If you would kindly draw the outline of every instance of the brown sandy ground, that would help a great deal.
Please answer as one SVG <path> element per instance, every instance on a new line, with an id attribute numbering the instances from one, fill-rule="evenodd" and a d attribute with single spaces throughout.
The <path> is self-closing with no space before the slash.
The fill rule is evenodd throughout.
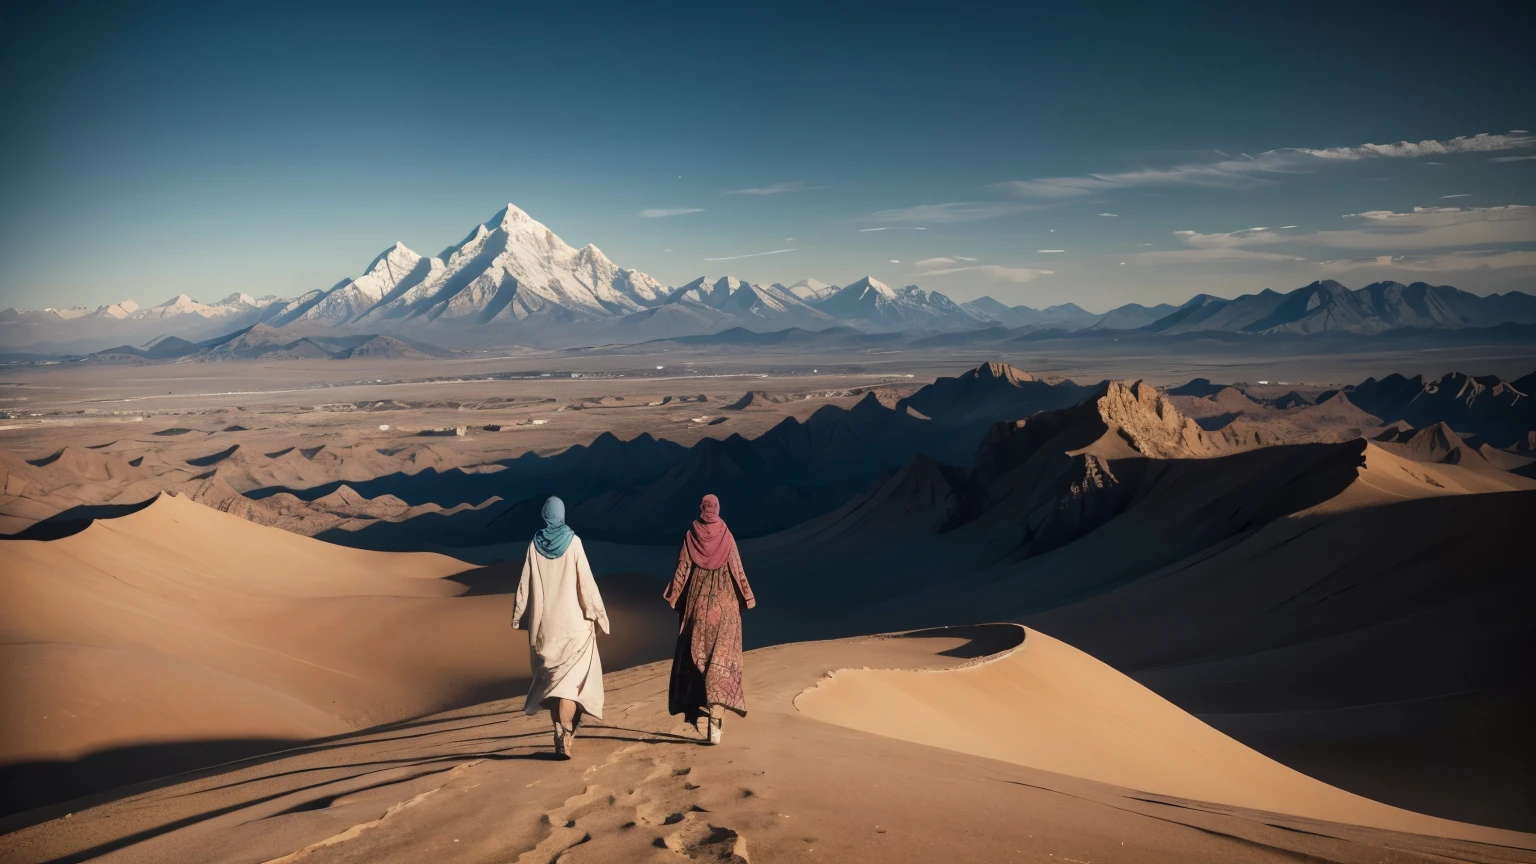
<path id="1" fill-rule="evenodd" d="M 357 551 L 265 527 L 175 496 L 163 496 L 132 515 L 94 522 L 81 533 L 51 541 L 5 541 L 0 548 L 0 776 L 6 782 L 2 813 L 137 780 L 520 692 L 529 680 L 526 634 L 510 629 L 510 598 L 521 561 L 480 569 L 438 554 Z M 672 618 L 652 580 L 609 576 L 604 582 L 616 635 L 601 642 L 609 663 L 619 666 L 670 656 Z"/>
<path id="2" fill-rule="evenodd" d="M 1005 861 L 1107 864 L 1114 862 L 1501 862 L 1536 861 L 1536 837 L 1402 817 L 1406 828 L 1434 827 L 1477 839 L 1446 839 L 1144 792 L 1027 766 L 1027 755 L 958 753 L 981 724 L 1000 728 L 1000 718 L 962 720 L 983 706 L 1041 720 L 1050 712 L 1030 687 L 997 693 L 998 703 L 971 702 L 965 682 L 1004 676 L 1012 658 L 1041 676 L 1075 681 L 1076 695 L 1128 686 L 1114 672 L 1062 646 L 1056 663 L 1026 640 L 1018 656 L 952 672 L 841 672 L 814 693 L 837 712 L 849 707 L 837 690 L 861 677 L 893 681 L 939 724 L 937 748 L 812 719 L 794 708 L 794 699 L 835 669 L 955 667 L 1018 642 L 1022 629 L 1006 626 L 779 646 L 748 654 L 750 717 L 731 721 L 722 747 L 707 748 L 665 711 L 666 665 L 654 664 L 608 675 L 610 716 L 585 728 L 571 762 L 552 761 L 545 717 L 524 717 L 515 698 L 293 749 L 289 752 L 0 821 L 0 858 L 8 862 L 392 862 L 608 862 L 619 861 L 854 862 Z M 1141 751 L 1143 761 L 1168 742 L 1153 735 Z M 1082 743 L 1099 731 L 1093 727 L 1063 733 Z M 1177 778 L 1184 760 L 1170 757 L 1163 775 Z M 1144 733 L 1133 711 L 1123 735 Z M 1090 704 L 1069 698 L 1070 711 Z"/>
<path id="3" fill-rule="evenodd" d="M 39 772 L 24 776 L 36 793 L 50 772 L 106 773 L 128 754 L 162 771 L 229 758 L 515 692 L 524 673 L 521 642 L 504 628 L 507 573 L 480 571 L 444 580 L 466 565 L 436 556 L 369 556 L 270 531 L 227 517 L 214 528 L 199 507 L 171 514 L 179 499 L 163 499 L 148 509 L 47 544 L 5 543 L 8 601 L 4 610 L 6 691 L 21 694 L 0 716 L 9 743 L 5 761 L 21 760 Z M 1339 475 L 1326 501 L 1257 531 L 1195 544 L 1154 574 L 1145 555 L 1210 523 L 1211 502 L 1226 495 L 1241 504 L 1248 476 L 1208 476 L 1211 455 L 1252 445 L 1186 422 L 1150 393 L 1129 385 L 1104 417 L 1104 437 L 1071 454 L 1114 469 L 1151 455 L 1166 459 L 1155 507 L 1131 509 L 1082 542 L 1008 573 L 955 561 L 952 549 L 908 543 L 944 516 L 931 487 L 904 491 L 864 526 L 874 533 L 861 539 L 854 524 L 837 525 L 822 547 L 942 560 L 955 577 L 941 598 L 923 597 L 920 620 L 974 620 L 982 614 L 1028 617 L 1031 593 L 1055 581 L 1069 589 L 1083 574 L 1104 571 L 1104 587 L 1116 587 L 1108 567 L 1148 569 L 1150 578 L 1041 621 L 1248 742 L 1273 741 L 1276 729 L 1238 732 L 1256 722 L 1283 726 L 1322 706 L 1326 727 L 1342 716 L 1394 710 L 1425 685 L 1501 682 L 1507 669 L 1478 660 L 1481 642 L 1517 629 L 1481 627 L 1478 638 L 1435 643 L 1413 638 L 1414 624 L 1384 626 L 1367 616 L 1324 621 L 1328 638 L 1314 638 L 1317 621 L 1264 614 L 1210 587 L 1235 573 L 1234 596 L 1280 600 L 1242 587 L 1256 578 L 1307 600 L 1330 586 L 1313 575 L 1315 562 L 1342 560 L 1340 596 L 1356 598 L 1397 565 L 1419 586 L 1408 600 L 1432 610 L 1461 608 L 1435 602 L 1456 570 L 1416 565 L 1453 558 L 1469 563 L 1509 548 L 1462 531 L 1453 549 L 1441 538 L 1466 522 L 1487 524 L 1527 498 L 1494 499 L 1485 493 L 1531 487 L 1448 437 L 1419 454 L 1407 442 L 1343 445 L 1362 456 Z M 646 633 L 644 646 L 608 645 L 611 666 L 665 655 L 669 647 L 664 614 L 640 585 L 632 633 Z M 1219 608 L 1174 639 L 1147 620 L 1187 621 L 1188 610 Z M 1450 726 L 1456 739 L 1476 737 L 1490 712 L 1480 708 Z M 1318 765 L 1318 750 L 1265 746 L 1292 765 Z M 1429 644 L 1446 644 L 1474 662 L 1436 662 Z M 1471 510 L 1460 502 L 1408 507 L 1418 499 L 1469 495 L 1479 500 Z M 1003 509 L 966 530 L 989 531 L 1017 516 Z M 1458 585 L 1490 596 L 1481 567 Z M 1107 615 L 1126 622 L 1120 639 L 1094 625 Z M 894 539 L 892 514 L 922 525 Z M 432 464 L 434 445 L 410 451 L 417 464 Z M 1279 460 L 1285 451 L 1269 447 L 1247 461 Z M 1379 723 L 1354 734 L 1358 740 L 1379 740 Z M 1260 635 L 1266 640 L 1255 652 L 1233 648 Z M 1353 678 L 1307 675 L 1316 670 L 1344 670 Z M 1460 464 L 1440 464 L 1438 454 L 1458 451 Z M 865 557 L 859 566 L 880 573 L 879 561 Z M 1415 677 L 1403 669 L 1429 669 L 1435 674 Z M 1363 692 L 1382 699 L 1361 706 Z M 1481 805 L 1459 811 L 1476 819 Z"/>
<path id="4" fill-rule="evenodd" d="M 185 493 L 204 504 L 307 535 L 483 505 L 485 500 L 406 503 L 388 494 L 368 499 L 345 486 L 311 503 L 283 493 L 254 502 L 243 494 L 264 487 L 304 488 L 431 471 L 498 472 L 502 461 L 528 453 L 550 455 L 609 433 L 627 440 L 646 433 L 691 447 L 705 437 L 757 436 L 788 417 L 804 419 L 827 404 L 850 407 L 871 389 L 900 395 L 918 386 L 907 376 L 857 373 L 770 377 L 735 373 L 658 379 L 594 378 L 339 386 L 295 391 L 284 373 L 304 371 L 231 364 L 199 377 L 167 377 L 162 367 L 107 367 L 19 376 L 22 381 L 0 382 L 0 408 L 19 416 L 0 420 L 0 534 L 13 534 L 70 508 L 138 503 L 162 491 Z M 774 396 L 744 409 L 727 409 L 749 389 L 768 389 Z M 143 390 L 162 386 L 177 394 L 157 396 Z"/>
<path id="5" fill-rule="evenodd" d="M 439 382 L 434 398 L 293 405 L 294 390 L 230 391 L 187 398 L 196 408 L 117 416 L 106 408 L 88 407 L 79 415 L 27 416 L 0 429 L 0 534 L 16 534 L 47 518 L 61 521 L 121 512 L 159 492 L 182 492 L 193 500 L 274 527 L 370 548 L 437 548 L 495 541 L 467 536 L 494 524 L 528 492 L 529 473 L 542 470 L 511 459 L 524 454 L 545 457 L 602 436 L 657 436 L 685 446 L 738 434 L 754 439 L 782 420 L 805 421 L 821 408 L 858 413 L 854 405 L 871 394 L 889 409 L 927 379 L 910 375 L 849 374 Z M 1496 461 L 1500 468 L 1528 472 L 1523 456 L 1464 443 L 1449 429 L 1430 431 L 1383 425 L 1343 394 L 1281 410 L 1237 390 L 1197 381 L 1170 391 L 1167 404 L 1188 417 L 1194 437 L 1204 437 L 1221 450 L 1369 438 L 1421 461 Z M 944 426 L 1011 420 L 1042 407 L 1059 407 L 1069 391 L 1086 395 L 1092 386 L 1066 383 L 1050 398 L 1036 392 L 1053 386 L 995 361 L 912 398 Z M 969 433 L 950 437 L 961 444 L 946 450 L 904 415 L 905 446 L 965 465 L 970 453 Z M 61 406 L 116 404 L 55 387 L 32 408 L 64 410 Z M 663 449 L 682 454 L 676 443 L 626 450 L 630 457 L 665 467 Z M 1503 441 L 1523 420 L 1484 404 Z M 687 383 L 710 391 L 696 394 L 670 394 L 657 389 Z M 1210 455 L 1211 446 L 1177 447 L 1179 457 Z M 359 386 L 310 391 L 332 399 Z M 121 368 L 99 368 L 108 389 Z M 620 448 L 614 437 L 606 437 L 610 462 Z M 121 389 L 136 386 L 135 378 L 116 382 Z M 806 389 L 815 385 L 847 385 L 841 389 Z M 474 386 L 452 399 L 454 386 Z M 1005 371 L 974 380 L 985 369 Z M 409 530 L 394 532 L 393 525 L 409 522 Z"/>

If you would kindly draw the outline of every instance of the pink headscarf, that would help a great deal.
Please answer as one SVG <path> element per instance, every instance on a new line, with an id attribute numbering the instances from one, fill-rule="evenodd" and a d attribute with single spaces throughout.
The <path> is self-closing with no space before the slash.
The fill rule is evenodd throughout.
<path id="1" fill-rule="evenodd" d="M 706 570 L 715 570 L 725 565 L 735 547 L 734 538 L 725 522 L 719 518 L 719 501 L 715 495 L 709 494 L 702 499 L 699 518 L 693 522 L 685 541 L 689 555 L 696 566 Z"/>

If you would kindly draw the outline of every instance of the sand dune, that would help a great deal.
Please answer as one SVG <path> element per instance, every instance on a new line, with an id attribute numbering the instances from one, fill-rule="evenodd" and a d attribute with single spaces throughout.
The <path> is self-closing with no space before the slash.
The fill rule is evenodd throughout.
<path id="1" fill-rule="evenodd" d="M 457 862 L 760 862 L 820 861 L 891 864 L 943 861 L 1081 862 L 1155 864 L 1290 862 L 1536 862 L 1536 837 L 1405 817 L 1413 825 L 1482 839 L 1448 839 L 1212 803 L 1118 786 L 959 751 L 954 733 L 934 747 L 825 722 L 793 706 L 822 697 L 840 703 L 843 686 L 867 678 L 924 679 L 920 687 L 872 694 L 946 723 L 969 707 L 999 713 L 964 728 L 979 735 L 1006 731 L 1009 721 L 1032 729 L 1035 746 L 1055 741 L 1083 765 L 1143 766 L 1147 778 L 1178 776 L 1194 722 L 1111 671 L 1064 645 L 1047 654 L 1035 633 L 1016 656 L 978 667 L 916 673 L 840 672 L 817 688 L 818 679 L 837 669 L 949 669 L 1017 643 L 1020 627 L 988 626 L 778 646 L 746 655 L 749 717 L 729 720 L 723 746 L 702 748 L 685 725 L 665 715 L 666 665 L 653 664 L 607 675 L 610 718 L 583 728 L 573 762 L 551 761 L 544 720 L 522 716 L 518 697 L 332 740 L 269 758 L 0 820 L 0 859 L 18 864 L 82 861 L 102 856 L 120 864 L 191 860 L 213 864 L 286 861 Z M 1281 784 L 1285 771 L 1229 742 L 1204 764 L 1203 782 L 1221 779 L 1220 758 L 1255 768 L 1270 791 L 1315 788 L 1305 777 Z M 1131 716 L 1111 705 L 1126 727 L 1087 712 L 1097 694 L 1154 711 Z M 1060 700 L 1082 723 L 1054 719 L 1030 694 Z M 1139 757 L 1123 744 L 1128 731 L 1140 733 L 1152 757 Z M 1220 736 L 1197 738 L 1200 746 L 1219 746 Z M 985 693 L 966 685 L 986 675 Z M 954 700 L 934 708 L 926 695 Z"/>
<path id="2" fill-rule="evenodd" d="M 1410 452 L 1392 452 L 1384 447 L 1371 442 L 1365 448 L 1364 463 L 1355 482 L 1342 494 L 1327 505 L 1327 510 L 1338 510 L 1402 500 L 1449 495 L 1516 491 L 1536 489 L 1536 481 L 1499 468 L 1459 443 L 1455 448 L 1472 454 L 1460 463 L 1448 463 L 1411 458 Z"/>
<path id="3" fill-rule="evenodd" d="M 93 523 L 82 532 L 57 540 L 0 542 L 0 679 L 8 696 L 0 707 L 0 763 L 8 777 L 36 775 L 48 783 L 52 764 L 62 773 L 55 794 L 81 791 L 76 782 L 86 782 L 57 763 L 129 748 L 176 744 L 183 752 L 166 756 L 175 770 L 281 742 L 330 735 L 517 691 L 527 676 L 526 636 L 508 627 L 515 569 L 485 571 L 445 556 L 420 553 L 377 553 L 341 547 L 253 523 L 176 496 L 163 496 L 136 513 Z M 658 627 L 627 626 L 603 646 L 614 666 L 665 655 L 667 623 Z M 611 603 L 614 620 L 637 625 L 622 587 Z M 662 604 L 652 601 L 650 623 L 666 618 Z M 154 777 L 155 765 L 134 768 Z"/>
<path id="4" fill-rule="evenodd" d="M 988 662 L 938 672 L 858 669 L 840 671 L 798 696 L 794 705 L 810 717 L 878 734 L 1157 794 L 1398 831 L 1508 845 L 1531 844 L 1533 836 L 1453 822 L 1389 807 L 1327 785 L 1269 759 L 1207 725 L 1111 667 L 1066 644 L 1031 629 L 1020 647 Z"/>
<path id="5" fill-rule="evenodd" d="M 1417 462 L 1363 441 L 1264 448 L 1203 459 L 1087 458 L 1096 446 L 1128 446 L 1102 434 L 1103 422 L 1054 427 L 1044 414 L 1019 428 L 1017 446 L 999 438 L 989 473 L 959 484 L 932 471 L 908 470 L 849 507 L 788 532 L 747 544 L 747 560 L 798 600 L 792 614 L 765 613 L 765 625 L 781 640 L 1004 617 L 1017 620 L 1079 646 L 1252 747 L 1341 787 L 1419 811 L 1531 830 L 1530 737 L 1522 730 L 1536 702 L 1529 662 L 1531 585 L 1519 536 L 1536 503 L 1531 481 L 1472 458 L 1461 464 Z M 965 511 L 966 497 L 981 494 L 980 510 Z"/>
<path id="6" fill-rule="evenodd" d="M 923 860 L 996 846 L 932 843 L 964 823 L 981 832 L 1020 816 L 997 805 L 996 778 L 1117 808 L 1114 818 L 1051 803 L 1082 837 L 1111 836 L 1159 795 L 1216 802 L 1187 808 L 1263 845 L 1261 852 L 1214 851 L 1185 838 L 1132 860 L 1264 860 L 1276 850 L 1330 860 L 1377 860 L 1380 849 L 1431 848 L 1378 837 L 1349 853 L 1277 839 L 1274 825 L 1340 818 L 1384 829 L 1486 839 L 1495 836 L 1373 803 L 1355 792 L 1447 816 L 1527 829 L 1532 695 L 1524 529 L 1536 500 L 1523 458 L 1466 443 L 1448 426 L 1358 440 L 1375 421 L 1344 394 L 1281 412 L 1229 388 L 1204 397 L 1167 395 L 1144 382 L 1106 382 L 1084 404 L 995 426 L 969 472 L 917 455 L 937 425 L 909 399 L 813 404 L 775 426 L 776 394 L 731 417 L 763 429 L 690 448 L 646 437 L 508 458 L 493 446 L 449 438 L 430 444 L 239 429 L 72 446 L 31 462 L 0 452 L 0 528 L 54 516 L 114 516 L 48 542 L 0 542 L 0 685 L 0 776 L 30 804 L 329 736 L 314 748 L 379 762 L 458 758 L 353 731 L 517 693 L 526 674 L 523 641 L 505 622 L 514 561 L 478 571 L 451 557 L 357 552 L 295 535 L 371 525 L 358 542 L 504 544 L 476 550 L 476 561 L 514 555 L 535 515 L 527 497 L 556 481 L 572 488 L 574 523 L 650 541 L 707 491 L 723 492 L 742 536 L 821 513 L 783 533 L 744 542 L 749 569 L 768 602 L 748 620 L 754 643 L 1005 617 L 1040 629 L 1020 651 L 989 665 L 947 673 L 843 673 L 801 699 L 808 713 L 867 731 L 808 722 L 787 701 L 833 667 L 927 665 L 894 639 L 787 645 L 752 655 L 753 699 L 775 707 L 732 729 L 755 752 L 734 757 L 651 755 L 650 745 L 678 746 L 658 705 L 666 671 L 619 673 L 610 687 L 632 693 L 610 733 L 619 739 L 592 768 L 621 800 L 655 786 L 661 763 L 732 779 L 758 802 L 697 798 L 740 836 L 775 838 L 752 860 L 801 859 L 800 842 L 862 855 L 878 846 L 828 839 L 852 830 L 834 817 L 799 838 L 764 830 L 775 814 L 752 811 L 781 782 L 785 802 L 857 810 L 847 799 L 885 781 L 935 805 L 927 814 L 886 801 L 873 824 L 928 819 L 929 836 L 870 860 Z M 294 812 L 240 797 L 192 795 L 284 827 L 264 847 L 276 858 L 396 811 L 346 822 L 376 801 L 358 772 L 355 787 L 330 801 L 272 781 Z M 1029 412 L 1071 390 L 994 363 L 926 392 L 928 412 L 979 424 L 999 411 Z M 610 669 L 668 654 L 674 623 L 649 580 L 604 580 L 618 636 L 603 645 Z M 458 751 L 527 760 L 527 742 L 478 744 L 467 717 L 512 711 L 490 702 L 439 724 L 465 736 Z M 580 788 L 536 811 L 558 823 L 623 816 L 624 805 L 578 801 Z M 630 569 L 663 575 L 674 549 L 593 545 Z M 568 782 L 545 766 L 494 766 L 503 791 Z M 607 838 L 567 852 L 568 860 L 641 860 L 654 853 Z M 201 835 L 233 851 L 256 830 L 211 816 Z M 574 414 L 640 414 L 633 398 L 589 396 Z M 714 846 L 680 829 L 650 838 L 675 851 Z M 556 841 L 529 827 L 527 847 L 497 846 L 496 862 Z M 1078 860 L 1115 861 L 1114 849 L 1071 848 Z M 1498 861 L 1501 854 L 1440 848 L 1444 856 Z M 138 860 L 176 860 L 133 840 Z M 146 806 L 168 817 L 181 805 L 155 797 Z M 185 492 L 129 512 L 164 487 Z M 442 812 L 454 826 L 477 822 L 474 812 Z M 692 831 L 714 817 L 689 816 L 676 823 Z M 132 832 L 92 822 L 119 843 Z M 1255 817 L 1234 807 L 1298 814 Z M 510 715 L 517 736 L 536 728 Z M 943 452 L 972 452 L 958 437 Z"/>
<path id="7" fill-rule="evenodd" d="M 1326 502 L 1091 596 L 1020 614 L 1018 620 L 1078 645 L 1249 745 L 1329 782 L 1412 809 L 1530 830 L 1536 790 L 1531 784 L 1528 724 L 1536 700 L 1530 656 L 1532 587 L 1526 549 L 1511 539 L 1536 517 L 1536 491 L 1459 495 L 1448 489 L 1464 472 L 1437 474 L 1441 485 L 1407 498 L 1416 482 L 1405 470 L 1459 468 L 1406 463 L 1370 451 L 1358 482 Z M 1048 582 L 1094 566 L 1092 549 L 1082 547 L 975 593 L 965 602 L 999 604 L 1027 593 L 1029 583 Z"/>

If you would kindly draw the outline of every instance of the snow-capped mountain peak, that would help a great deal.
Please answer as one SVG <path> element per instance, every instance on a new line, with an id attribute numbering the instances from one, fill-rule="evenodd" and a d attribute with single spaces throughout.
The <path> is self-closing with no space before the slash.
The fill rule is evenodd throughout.
<path id="1" fill-rule="evenodd" d="M 158 319 L 170 318 L 182 315 L 199 315 L 205 318 L 209 317 L 210 307 L 195 300 L 185 293 L 177 295 L 155 307 L 139 310 L 132 315 L 136 318 L 147 319 L 151 318 Z"/>
<path id="2" fill-rule="evenodd" d="M 120 320 L 126 319 L 139 310 L 139 304 L 132 300 L 124 300 L 120 302 L 100 306 L 92 313 L 93 317 Z"/>
<path id="3" fill-rule="evenodd" d="M 813 278 L 806 278 L 786 287 L 775 283 L 776 287 L 806 302 L 813 304 L 825 299 L 837 290 L 837 287 Z"/>
<path id="4" fill-rule="evenodd" d="M 831 317 L 817 310 L 779 285 L 762 286 L 729 276 L 716 278 L 702 277 L 673 290 L 667 298 L 667 303 L 695 303 L 731 314 L 745 321 L 774 321 L 776 326 L 823 327 L 831 323 Z"/>
<path id="5" fill-rule="evenodd" d="M 121 319 L 130 317 L 139 320 L 169 319 L 184 316 L 194 315 L 204 319 L 221 319 L 238 317 L 252 313 L 277 299 L 267 298 L 259 300 L 243 292 L 236 292 L 213 304 L 203 304 L 183 292 L 156 306 L 142 309 L 132 301 L 102 307 L 97 312 L 99 316 Z"/>
<path id="6" fill-rule="evenodd" d="M 818 304 L 817 308 L 842 319 L 864 321 L 880 327 L 972 327 L 980 323 L 977 318 L 941 294 L 930 295 L 916 285 L 893 289 L 871 277 L 865 277 L 837 291 Z"/>
<path id="7" fill-rule="evenodd" d="M 535 220 L 524 211 L 510 202 L 487 223 L 487 227 L 494 225 L 501 228 L 509 233 L 517 233 L 521 231 L 549 231 L 547 227 Z"/>
<path id="8" fill-rule="evenodd" d="M 737 292 L 750 285 L 734 277 L 725 276 L 716 278 L 700 277 L 674 290 L 668 297 L 669 302 L 689 301 L 702 303 L 717 308 Z"/>
<path id="9" fill-rule="evenodd" d="M 845 287 L 842 291 L 855 290 L 858 296 L 874 295 L 893 300 L 897 297 L 896 291 L 883 283 L 867 275 Z"/>
<path id="10" fill-rule="evenodd" d="M 298 318 L 332 324 L 346 323 L 365 313 L 384 300 L 424 278 L 432 269 L 432 263 L 401 243 L 397 242 L 374 259 L 363 275 L 343 282 L 311 303 L 300 308 L 287 308 L 282 314 L 287 317 L 281 323 Z"/>
<path id="11" fill-rule="evenodd" d="M 399 286 L 350 321 L 376 322 L 399 319 L 432 322 L 484 323 L 494 320 L 519 320 L 538 313 L 572 314 L 582 318 L 602 319 L 647 308 L 659 302 L 665 290 L 660 283 L 639 271 L 620 269 L 593 244 L 577 250 L 515 205 L 509 204 L 437 259 L 432 259 Z"/>

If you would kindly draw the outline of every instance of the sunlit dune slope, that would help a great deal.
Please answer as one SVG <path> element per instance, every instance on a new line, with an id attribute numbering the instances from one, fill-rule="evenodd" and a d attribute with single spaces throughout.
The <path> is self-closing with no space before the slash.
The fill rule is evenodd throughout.
<path id="1" fill-rule="evenodd" d="M 219 769 L 0 819 L 0 859 L 20 864 L 105 859 L 128 864 L 191 860 L 213 864 L 286 861 L 453 862 L 464 864 L 720 861 L 903 864 L 938 861 L 1131 862 L 1138 864 L 1431 861 L 1536 862 L 1536 836 L 1422 819 L 1329 789 L 1245 751 L 1085 655 L 1033 632 L 1013 655 L 1025 630 L 1015 625 L 985 625 L 770 647 L 746 654 L 748 717 L 729 719 L 721 746 L 700 746 L 694 730 L 666 713 L 667 665 L 662 662 L 607 674 L 607 716 L 581 728 L 573 761 L 551 760 L 547 720 L 523 715 L 516 697 L 345 736 Z M 1345 809 L 1318 819 L 1208 802 L 1058 773 L 1062 768 L 1160 787 L 1285 802 L 1310 795 Z M 1480 838 L 1483 842 L 1392 831 L 1333 820 L 1398 814 L 1409 828 Z M 823 721 L 829 711 L 840 721 L 905 724 L 882 733 Z M 1056 771 L 1019 763 L 1027 757 Z"/>
<path id="2" fill-rule="evenodd" d="M 797 697 L 794 705 L 810 717 L 860 730 L 1151 793 L 1392 830 L 1494 843 L 1519 843 L 1529 835 L 1458 823 L 1401 810 L 1331 787 L 1276 762 L 1226 736 L 1107 665 L 1066 644 L 1031 629 L 1020 648 L 980 663 L 946 670 L 847 669 L 831 675 Z"/>

